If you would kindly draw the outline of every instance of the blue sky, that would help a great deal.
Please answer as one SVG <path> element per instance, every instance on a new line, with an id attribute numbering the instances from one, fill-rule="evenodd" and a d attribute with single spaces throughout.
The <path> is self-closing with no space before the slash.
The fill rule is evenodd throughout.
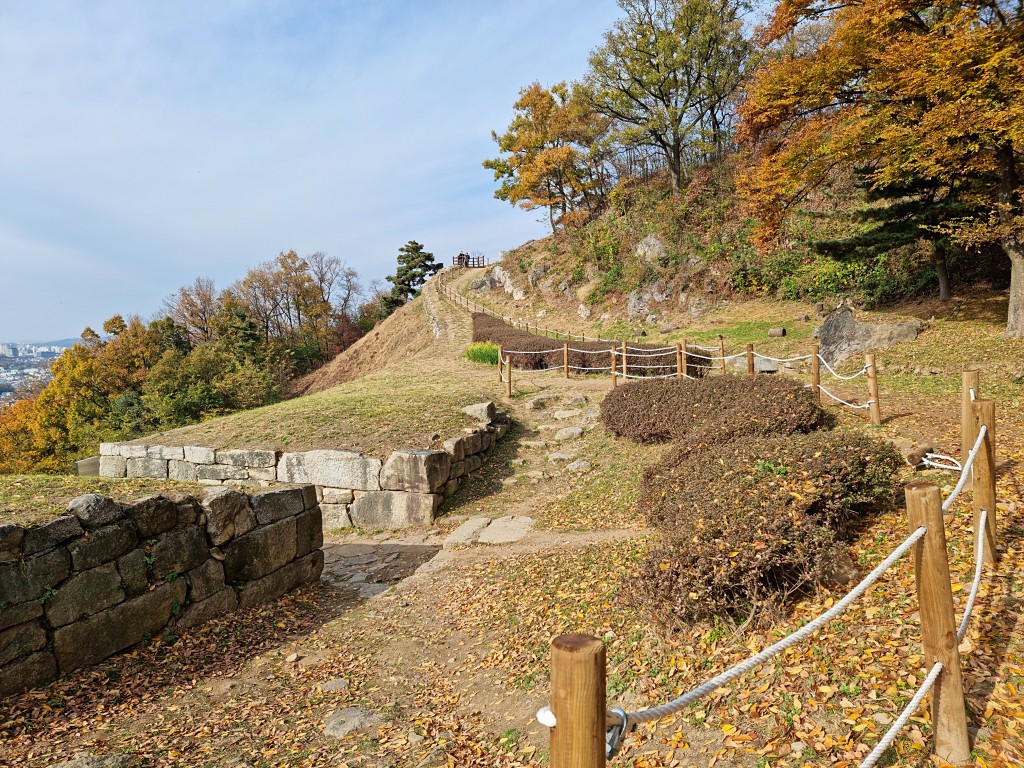
<path id="1" fill-rule="evenodd" d="M 507 127 L 518 90 L 536 79 L 545 85 L 582 76 L 588 55 L 619 13 L 613 0 L 380 2 L 313 2 L 265 0 L 69 2 L 4 0 L 0 7 L 0 328 L 0 341 L 70 337 L 116 313 L 152 316 L 167 294 L 203 275 L 224 288 L 253 266 L 293 247 L 302 255 L 319 249 L 346 260 L 368 282 L 392 271 L 399 246 L 414 238 L 445 261 L 460 250 L 480 250 L 489 256 L 547 232 L 540 212 L 524 212 L 492 198 L 495 184 L 480 162 L 497 154 L 489 132 Z"/>

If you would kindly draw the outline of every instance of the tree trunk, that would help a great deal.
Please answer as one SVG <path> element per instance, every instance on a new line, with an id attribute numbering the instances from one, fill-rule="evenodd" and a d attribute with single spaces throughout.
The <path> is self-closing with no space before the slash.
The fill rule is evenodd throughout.
<path id="1" fill-rule="evenodd" d="M 1011 238 L 1004 238 L 1001 243 L 1003 249 L 1011 260 L 1011 276 L 1007 324 L 1004 336 L 1017 338 L 1024 337 L 1024 248 L 1019 241 Z"/>
<path id="2" fill-rule="evenodd" d="M 934 258 L 939 286 L 939 301 L 949 301 L 951 296 L 945 244 L 940 241 L 936 241 L 934 245 Z"/>

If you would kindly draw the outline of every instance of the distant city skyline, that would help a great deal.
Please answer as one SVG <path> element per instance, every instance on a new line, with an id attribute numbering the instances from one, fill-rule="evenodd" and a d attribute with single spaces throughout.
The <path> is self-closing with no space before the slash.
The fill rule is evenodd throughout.
<path id="1" fill-rule="evenodd" d="M 498 1 L 292 3 L 284 1 L 156 4 L 111 0 L 89 3 L 11 0 L 0 5 L 0 96 L 5 106 L 0 141 L 0 338 L 23 339 L 73 338 L 115 314 L 153 316 L 170 293 L 202 275 L 223 289 L 252 267 L 292 248 L 304 255 L 320 249 L 346 260 L 368 284 L 393 271 L 399 246 L 414 238 L 443 261 L 463 250 L 490 255 L 547 233 L 544 217 L 493 199 L 494 181 L 480 163 L 498 152 L 489 132 L 507 128 L 520 87 L 577 79 L 619 11 L 613 0 Z"/>

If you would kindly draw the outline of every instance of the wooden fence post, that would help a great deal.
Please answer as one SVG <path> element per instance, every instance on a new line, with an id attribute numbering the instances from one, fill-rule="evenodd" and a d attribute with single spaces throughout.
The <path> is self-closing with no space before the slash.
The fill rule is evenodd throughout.
<path id="1" fill-rule="evenodd" d="M 624 381 L 624 383 L 628 383 L 628 371 L 627 344 L 624 340 L 621 345 L 622 355 L 623 359 L 622 364 L 622 370 Z"/>
<path id="2" fill-rule="evenodd" d="M 869 411 L 871 423 L 877 426 L 881 424 L 877 377 L 875 363 L 875 357 L 873 353 L 867 353 L 865 357 L 865 365 L 867 369 L 867 375 L 870 405 L 869 406 Z"/>
<path id="3" fill-rule="evenodd" d="M 748 343 L 746 347 L 747 371 L 750 376 L 755 376 L 754 344 Z"/>
<path id="4" fill-rule="evenodd" d="M 719 347 L 721 362 L 721 366 L 722 374 L 725 375 L 727 371 L 726 370 L 727 364 L 725 358 L 725 353 L 724 336 L 720 334 L 718 336 L 719 343 Z"/>
<path id="5" fill-rule="evenodd" d="M 980 397 L 980 370 L 969 370 L 962 373 L 962 410 L 961 433 L 961 460 L 965 461 L 977 438 L 976 423 L 972 405 L 971 389 L 973 391 L 976 399 Z M 965 490 L 973 487 L 973 476 L 969 476 L 964 486 Z"/>
<path id="6" fill-rule="evenodd" d="M 991 399 L 979 400 L 972 402 L 972 414 L 975 420 L 974 434 L 976 439 L 982 425 L 986 426 L 986 434 L 973 466 L 974 486 L 973 490 L 974 528 L 976 539 L 982 510 L 987 510 L 986 528 L 982 558 L 983 562 L 994 563 L 996 559 L 996 521 L 997 523 L 995 472 L 995 401 Z"/>
<path id="7" fill-rule="evenodd" d="M 616 351 L 613 347 L 610 351 L 611 365 L 611 371 L 612 389 L 616 388 L 617 384 L 616 369 Z"/>
<path id="8" fill-rule="evenodd" d="M 557 724 L 550 730 L 550 768 L 598 768 L 605 765 L 606 681 L 606 653 L 604 643 L 598 638 L 579 633 L 561 635 L 552 641 L 551 674 L 551 710 Z"/>
<path id="9" fill-rule="evenodd" d="M 498 344 L 498 365 L 499 381 L 502 381 L 504 377 L 503 374 L 503 352 L 502 345 Z"/>
<path id="10" fill-rule="evenodd" d="M 944 760 L 955 765 L 967 764 L 970 755 L 964 695 L 945 535 L 941 492 L 935 483 L 928 481 L 916 481 L 905 485 L 907 509 L 911 530 L 925 525 L 927 532 L 913 547 L 913 555 L 926 671 L 938 661 L 944 665 L 931 692 L 931 721 L 935 743 L 932 751 Z"/>
<path id="11" fill-rule="evenodd" d="M 676 345 L 676 377 L 680 379 L 683 375 L 683 359 L 682 346 L 679 342 Z"/>
<path id="12" fill-rule="evenodd" d="M 508 355 L 507 359 L 506 376 L 506 395 L 510 400 L 512 396 L 512 366 L 511 355 Z"/>
<path id="13" fill-rule="evenodd" d="M 811 363 L 811 384 L 816 403 L 820 406 L 821 402 L 820 377 L 820 343 L 816 341 L 812 344 Z"/>
<path id="14" fill-rule="evenodd" d="M 564 378 L 569 379 L 569 367 L 568 346 L 568 342 L 563 342 L 563 356 L 564 374 Z"/>

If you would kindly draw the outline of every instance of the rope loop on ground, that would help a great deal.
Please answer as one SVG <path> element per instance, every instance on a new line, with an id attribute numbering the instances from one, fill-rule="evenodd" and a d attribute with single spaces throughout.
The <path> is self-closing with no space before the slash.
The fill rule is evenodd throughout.
<path id="1" fill-rule="evenodd" d="M 853 602 L 861 596 L 926 533 L 926 528 L 922 525 L 913 532 L 885 559 L 839 601 L 829 609 L 790 635 L 679 697 L 662 705 L 635 712 L 626 713 L 626 724 L 622 727 L 627 730 L 636 724 L 653 721 L 678 712 L 698 700 L 805 639 L 848 608 Z"/>
<path id="2" fill-rule="evenodd" d="M 927 452 L 922 458 L 922 463 L 929 468 L 958 472 L 962 471 L 962 465 L 955 458 L 945 455 L 931 452 Z"/>
<path id="3" fill-rule="evenodd" d="M 943 668 L 942 663 L 937 661 L 932 667 L 922 684 L 900 715 L 874 748 L 860 764 L 859 768 L 872 768 L 888 748 L 896 737 L 919 706 L 936 681 Z"/>

